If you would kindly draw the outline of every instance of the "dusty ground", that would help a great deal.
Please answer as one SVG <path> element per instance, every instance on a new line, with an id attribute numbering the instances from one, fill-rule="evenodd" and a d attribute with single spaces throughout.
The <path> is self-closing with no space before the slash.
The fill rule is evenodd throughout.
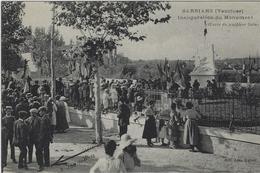
<path id="1" fill-rule="evenodd" d="M 136 168 L 136 172 L 193 172 L 198 173 L 207 172 L 250 172 L 255 173 L 260 172 L 260 164 L 259 160 L 236 160 L 219 156 L 213 154 L 199 153 L 192 153 L 187 150 L 183 149 L 174 150 L 159 146 L 159 144 L 153 148 L 149 148 L 145 146 L 145 141 L 140 139 L 136 143 L 139 156 L 142 162 L 142 166 L 140 168 Z M 51 146 L 51 161 L 52 163 L 58 159 L 61 155 L 65 155 L 67 157 L 79 152 L 93 145 L 91 143 L 94 138 L 94 131 L 91 129 L 82 128 L 82 127 L 71 126 L 70 130 L 64 134 L 56 134 L 54 142 Z M 87 173 L 96 160 L 104 155 L 103 147 L 101 146 L 89 151 L 68 161 L 68 165 L 56 166 L 44 169 L 43 173 L 54 173 L 59 172 L 76 173 L 81 172 Z M 5 173 L 18 173 L 37 172 L 37 166 L 35 157 L 34 155 L 33 163 L 29 165 L 29 170 L 17 170 L 17 164 L 10 163 L 10 159 L 7 166 L 3 169 Z M 119 139 L 115 136 L 107 137 L 110 135 L 106 134 L 105 141 L 109 138 L 117 140 Z M 19 152 L 16 148 L 16 158 L 18 159 Z"/>

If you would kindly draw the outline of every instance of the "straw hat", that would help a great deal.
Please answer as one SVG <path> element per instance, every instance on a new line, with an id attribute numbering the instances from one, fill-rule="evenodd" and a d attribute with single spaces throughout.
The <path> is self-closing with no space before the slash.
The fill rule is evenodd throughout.
<path id="1" fill-rule="evenodd" d="M 138 96 L 137 99 L 137 101 L 141 101 L 143 98 L 140 96 Z"/>
<path id="2" fill-rule="evenodd" d="M 12 106 L 6 106 L 6 111 L 8 109 L 12 109 Z"/>
<path id="3" fill-rule="evenodd" d="M 32 108 L 31 110 L 30 108 L 30 113 L 38 113 L 38 110 L 36 108 Z"/>
<path id="4" fill-rule="evenodd" d="M 68 99 L 66 97 L 62 96 L 61 96 L 59 100 L 62 101 L 66 101 Z"/>
<path id="5" fill-rule="evenodd" d="M 125 134 L 121 136 L 121 139 L 119 145 L 120 148 L 123 149 L 130 145 L 134 143 L 137 139 L 132 139 L 130 135 L 129 134 Z"/>

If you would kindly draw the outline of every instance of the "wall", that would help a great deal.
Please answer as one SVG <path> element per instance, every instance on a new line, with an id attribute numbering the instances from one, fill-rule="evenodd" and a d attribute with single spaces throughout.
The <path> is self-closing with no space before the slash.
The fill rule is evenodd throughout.
<path id="1" fill-rule="evenodd" d="M 204 152 L 220 155 L 229 158 L 239 161 L 240 160 L 260 160 L 260 135 L 257 135 L 245 133 L 231 133 L 227 130 L 217 128 L 205 127 L 200 127 L 201 149 Z M 94 112 L 92 111 L 88 112 L 84 112 L 70 108 L 70 113 L 71 119 L 73 124 L 90 128 L 93 128 L 94 116 Z M 109 114 L 105 115 L 102 115 L 102 125 L 104 129 L 108 132 L 114 133 L 118 133 L 118 129 L 117 120 L 116 114 Z M 137 139 L 142 140 L 142 134 L 144 126 L 145 119 L 143 117 L 138 123 L 134 123 L 131 117 L 130 122 L 132 123 L 128 127 L 128 132 L 132 137 Z M 188 148 L 188 146 L 184 145 L 182 140 L 183 138 L 183 130 L 184 129 L 180 128 L 181 134 L 180 143 L 183 148 Z"/>

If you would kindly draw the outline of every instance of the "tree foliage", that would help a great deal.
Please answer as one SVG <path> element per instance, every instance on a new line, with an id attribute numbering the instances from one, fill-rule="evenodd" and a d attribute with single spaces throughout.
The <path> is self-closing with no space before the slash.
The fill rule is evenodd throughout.
<path id="1" fill-rule="evenodd" d="M 50 75 L 50 57 L 51 51 L 50 53 L 51 35 L 51 29 L 50 27 L 46 33 L 45 28 L 41 27 L 36 27 L 34 31 L 34 33 L 31 39 L 31 44 L 33 56 L 33 58 L 37 65 L 41 70 L 41 74 Z M 59 48 L 65 45 L 64 39 L 61 35 L 58 30 L 55 30 L 54 37 L 53 36 L 54 44 L 56 48 Z M 62 53 L 60 50 L 56 49 L 56 51 L 54 51 L 55 63 L 59 68 L 54 68 L 57 69 L 64 69 L 61 65 L 64 61 Z"/>
<path id="2" fill-rule="evenodd" d="M 117 46 L 120 45 L 120 41 L 126 38 L 135 41 L 139 41 L 143 40 L 147 37 L 134 29 L 135 26 L 142 25 L 152 21 L 155 24 L 168 22 L 171 16 L 167 15 L 157 18 L 156 11 L 165 11 L 171 8 L 168 3 L 160 2 L 121 2 L 88 2 L 84 1 L 80 2 L 63 2 L 52 2 L 57 10 L 55 18 L 57 25 L 62 25 L 72 27 L 81 31 L 83 35 L 77 38 L 82 41 L 81 48 L 82 54 L 91 62 L 95 62 L 97 61 L 101 64 L 103 64 L 103 55 Z M 78 52 L 75 56 L 79 56 Z"/>
<path id="3" fill-rule="evenodd" d="M 21 43 L 22 43 L 26 40 L 26 36 L 30 35 L 31 32 L 30 29 L 22 25 L 22 17 L 24 14 L 23 10 L 25 6 L 23 2 L 11 1 L 3 1 L 1 4 L 2 15 L 1 19 L 2 45 L 1 47 L 2 51 L 2 66 L 3 70 L 16 71 L 18 67 L 19 68 L 21 64 L 20 47 Z"/>

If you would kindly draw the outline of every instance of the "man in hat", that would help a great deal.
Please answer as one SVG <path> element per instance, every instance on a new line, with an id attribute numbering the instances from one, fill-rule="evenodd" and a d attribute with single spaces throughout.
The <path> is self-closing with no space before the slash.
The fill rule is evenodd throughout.
<path id="1" fill-rule="evenodd" d="M 39 116 L 38 115 L 38 110 L 35 108 L 31 109 L 30 110 L 30 117 L 26 119 L 26 122 L 28 126 L 29 130 L 29 146 L 28 144 L 29 152 L 29 163 L 33 163 L 32 162 L 33 146 L 35 146 L 36 150 L 36 159 L 39 166 L 39 170 L 41 170 L 43 166 L 42 159 L 42 154 L 40 146 L 40 126 L 40 122 L 41 120 Z"/>
<path id="2" fill-rule="evenodd" d="M 118 117 L 119 132 L 120 138 L 123 134 L 127 133 L 127 128 L 129 124 L 130 112 L 130 110 L 125 101 L 123 97 L 122 98 L 121 96 L 120 101 L 118 108 L 118 114 L 117 118 Z"/>
<path id="3" fill-rule="evenodd" d="M 40 138 L 39 142 L 41 147 L 41 152 L 43 152 L 44 160 L 44 166 L 49 167 L 50 165 L 50 154 L 49 147 L 50 143 L 52 140 L 51 123 L 49 116 L 49 114 L 47 112 L 47 107 L 43 106 L 39 108 L 39 114 L 41 118 L 40 127 Z M 43 169 L 43 168 L 44 167 L 40 168 Z"/>
<path id="4" fill-rule="evenodd" d="M 44 94 L 50 95 L 51 94 L 50 91 L 50 87 L 47 82 L 47 80 L 44 80 L 43 82 L 43 86 L 42 84 L 44 90 Z"/>
<path id="5" fill-rule="evenodd" d="M 64 96 L 64 90 L 65 86 L 62 81 L 62 80 L 61 76 L 57 81 L 56 79 L 56 94 L 63 96 Z"/>
<path id="6" fill-rule="evenodd" d="M 19 116 L 19 112 L 21 111 L 24 111 L 28 113 L 29 113 L 29 104 L 27 100 L 25 99 L 27 98 L 21 97 L 19 102 L 16 106 L 15 111 L 15 116 L 17 120 Z"/>
<path id="7" fill-rule="evenodd" d="M 13 143 L 13 130 L 15 119 L 15 118 L 12 114 L 13 109 L 12 108 L 11 106 L 6 106 L 6 113 L 5 115 L 2 119 L 2 126 L 5 126 L 6 127 L 6 131 L 7 139 L 5 144 L 6 146 L 6 150 L 8 147 L 8 143 L 9 141 L 11 152 L 11 158 L 15 164 L 16 163 L 17 163 L 15 159 L 15 149 Z M 6 164 L 6 159 L 5 162 Z"/>
<path id="8" fill-rule="evenodd" d="M 39 96 L 38 90 L 40 86 L 39 87 L 39 82 L 37 79 L 34 84 L 31 88 L 31 92 L 33 96 Z"/>
<path id="9" fill-rule="evenodd" d="M 20 151 L 19 162 L 18 167 L 19 169 L 23 168 L 28 169 L 27 164 L 27 150 L 26 148 L 28 144 L 28 127 L 24 121 L 27 116 L 27 112 L 23 111 L 20 111 L 19 114 L 19 119 L 15 121 L 14 126 L 14 133 L 13 138 L 14 145 L 19 147 Z"/>

